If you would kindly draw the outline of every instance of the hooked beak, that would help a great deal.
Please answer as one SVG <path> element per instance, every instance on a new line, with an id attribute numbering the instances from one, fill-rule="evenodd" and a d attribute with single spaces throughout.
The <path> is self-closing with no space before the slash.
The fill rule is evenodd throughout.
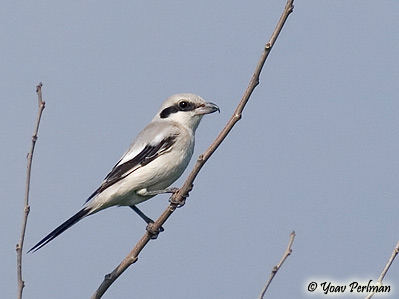
<path id="1" fill-rule="evenodd" d="M 196 113 L 199 115 L 203 115 L 213 113 L 217 111 L 220 113 L 220 111 L 219 107 L 215 104 L 210 102 L 207 102 L 203 104 L 196 108 Z"/>

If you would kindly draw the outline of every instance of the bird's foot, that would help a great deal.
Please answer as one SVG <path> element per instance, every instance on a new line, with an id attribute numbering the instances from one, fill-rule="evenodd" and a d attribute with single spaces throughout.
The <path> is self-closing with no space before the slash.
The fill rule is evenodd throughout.
<path id="1" fill-rule="evenodd" d="M 183 207 L 185 204 L 187 197 L 189 197 L 189 192 L 192 190 L 193 186 L 191 186 L 187 193 L 185 195 L 184 194 L 180 200 L 175 200 L 173 196 L 169 199 L 169 202 L 172 204 L 176 205 L 177 208 Z M 174 195 L 176 193 L 181 189 L 177 188 L 173 188 L 176 189 L 174 193 L 173 191 Z"/>
<path id="2" fill-rule="evenodd" d="M 151 239 L 157 239 L 157 238 L 159 234 L 160 233 L 164 231 L 164 229 L 161 225 L 161 227 L 157 229 L 154 229 L 154 222 L 151 222 L 147 224 L 146 228 L 147 232 L 151 235 Z"/>

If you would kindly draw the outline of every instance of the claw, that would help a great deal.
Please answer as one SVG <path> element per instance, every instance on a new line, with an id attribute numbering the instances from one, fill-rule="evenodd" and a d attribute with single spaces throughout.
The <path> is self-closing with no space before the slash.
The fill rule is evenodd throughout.
<path id="1" fill-rule="evenodd" d="M 189 198 L 189 193 L 188 193 L 184 195 L 181 200 L 177 201 L 174 200 L 172 196 L 169 200 L 169 201 L 171 204 L 175 204 L 177 208 L 183 207 L 185 205 L 186 199 L 188 196 Z M 180 190 L 177 188 L 176 187 L 177 191 L 175 193 Z M 189 191 L 193 188 L 191 187 Z"/>
<path id="2" fill-rule="evenodd" d="M 151 239 L 157 239 L 157 238 L 159 234 L 160 233 L 164 231 L 164 229 L 165 228 L 161 227 L 157 230 L 154 230 L 153 228 L 154 222 L 151 222 L 147 224 L 146 228 L 147 232 L 151 235 Z"/>

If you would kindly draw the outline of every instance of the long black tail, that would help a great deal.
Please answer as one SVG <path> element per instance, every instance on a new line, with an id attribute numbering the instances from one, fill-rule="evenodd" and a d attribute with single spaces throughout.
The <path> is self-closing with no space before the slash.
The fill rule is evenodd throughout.
<path id="1" fill-rule="evenodd" d="M 91 209 L 85 208 L 84 208 L 78 212 L 51 232 L 40 241 L 27 252 L 34 252 L 38 250 L 66 230 L 75 224 L 89 214 L 90 210 Z"/>

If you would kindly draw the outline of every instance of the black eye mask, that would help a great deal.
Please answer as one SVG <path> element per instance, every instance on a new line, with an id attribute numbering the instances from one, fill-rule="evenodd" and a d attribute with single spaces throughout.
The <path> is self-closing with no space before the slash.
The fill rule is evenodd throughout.
<path id="1" fill-rule="evenodd" d="M 160 118 L 168 118 L 171 114 L 176 113 L 180 111 L 191 111 L 195 109 L 196 107 L 194 103 L 189 102 L 185 101 L 182 101 L 177 104 L 166 108 L 162 110 L 162 111 L 160 114 Z"/>

